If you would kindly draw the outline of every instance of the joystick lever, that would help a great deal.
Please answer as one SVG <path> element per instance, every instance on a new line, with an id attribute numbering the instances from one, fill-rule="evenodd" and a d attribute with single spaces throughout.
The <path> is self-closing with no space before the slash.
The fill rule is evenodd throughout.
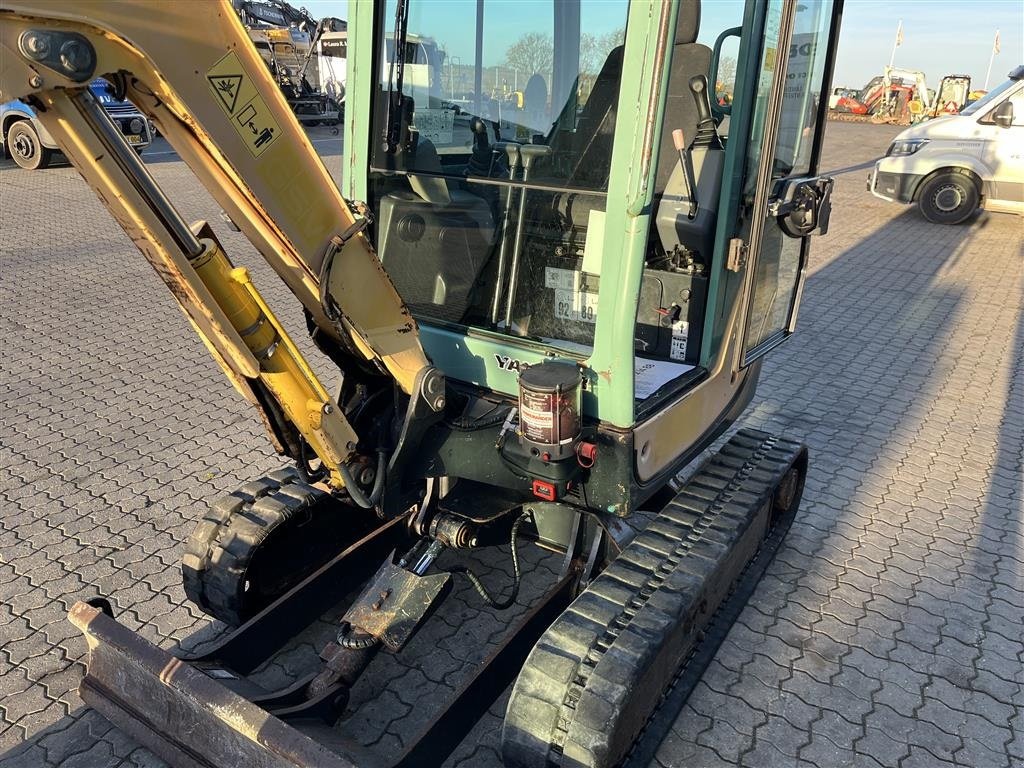
<path id="1" fill-rule="evenodd" d="M 697 187 L 691 155 L 686 146 L 684 132 L 680 129 L 674 129 L 672 134 L 674 145 L 679 155 L 679 160 L 683 173 L 683 177 L 686 188 L 686 193 L 689 203 L 688 218 L 691 220 L 695 218 L 698 208 Z"/>
<path id="2" fill-rule="evenodd" d="M 697 131 L 694 139 L 693 146 L 722 150 L 724 146 L 717 132 L 717 127 L 712 115 L 708 89 L 708 82 L 705 75 L 697 75 L 690 78 L 688 85 L 695 102 L 696 109 L 698 114 Z"/>
<path id="3" fill-rule="evenodd" d="M 488 136 L 486 123 L 481 118 L 474 118 L 469 125 L 473 136 L 473 145 L 472 152 L 467 164 L 466 175 L 471 176 L 490 176 L 493 160 L 492 151 Z"/>

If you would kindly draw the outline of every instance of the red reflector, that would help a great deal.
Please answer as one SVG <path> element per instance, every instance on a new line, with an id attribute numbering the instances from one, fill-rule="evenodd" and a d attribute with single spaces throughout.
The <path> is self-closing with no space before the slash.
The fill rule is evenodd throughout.
<path id="1" fill-rule="evenodd" d="M 535 496 L 544 500 L 551 501 L 556 500 L 556 489 L 554 484 L 543 480 L 535 479 L 532 484 L 532 491 Z"/>

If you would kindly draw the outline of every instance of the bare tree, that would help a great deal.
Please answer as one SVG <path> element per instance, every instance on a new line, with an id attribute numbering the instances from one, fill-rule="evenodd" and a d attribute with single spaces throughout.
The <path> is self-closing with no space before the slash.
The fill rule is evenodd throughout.
<path id="1" fill-rule="evenodd" d="M 535 73 L 551 74 L 553 64 L 553 40 L 551 36 L 540 33 L 527 33 L 521 37 L 506 50 L 505 66 L 519 71 L 520 75 L 527 77 Z"/>
<path id="2" fill-rule="evenodd" d="M 725 56 L 720 59 L 717 75 L 717 82 L 715 86 L 719 91 L 723 92 L 732 93 L 734 87 L 736 72 L 736 61 L 733 57 Z"/>
<path id="3" fill-rule="evenodd" d="M 579 69 L 581 73 L 588 74 L 596 74 L 603 60 L 603 56 L 600 45 L 600 41 L 597 36 L 587 33 L 582 33 L 580 40 L 580 62 Z"/>
<path id="4" fill-rule="evenodd" d="M 609 53 L 616 47 L 623 43 L 625 28 L 619 28 L 603 35 L 596 35 L 585 33 L 581 35 L 580 44 L 580 72 L 585 74 L 598 75 Z"/>

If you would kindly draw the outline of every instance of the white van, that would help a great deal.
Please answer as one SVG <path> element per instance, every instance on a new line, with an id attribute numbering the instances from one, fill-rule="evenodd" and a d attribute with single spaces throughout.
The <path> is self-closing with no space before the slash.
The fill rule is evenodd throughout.
<path id="1" fill-rule="evenodd" d="M 937 118 L 911 127 L 897 136 L 882 159 L 877 161 L 868 181 L 868 189 L 875 195 L 886 200 L 917 204 L 923 216 L 931 222 L 953 224 L 965 221 L 979 206 L 989 210 L 1024 214 L 1024 66 L 1018 66 L 1009 75 L 1010 79 L 967 107 L 958 115 Z"/>

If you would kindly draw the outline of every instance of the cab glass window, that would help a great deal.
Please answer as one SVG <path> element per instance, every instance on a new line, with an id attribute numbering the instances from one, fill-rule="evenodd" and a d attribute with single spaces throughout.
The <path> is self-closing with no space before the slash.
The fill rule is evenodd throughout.
<path id="1" fill-rule="evenodd" d="M 585 254 L 599 255 L 621 75 L 628 4 L 626 0 L 512 0 L 479 5 L 465 0 L 410 0 L 401 56 L 396 56 L 396 38 L 403 36 L 390 1 L 378 21 L 376 50 L 378 73 L 373 112 L 370 187 L 379 257 L 411 310 L 423 321 L 471 325 L 580 351 L 592 344 L 596 321 L 598 274 L 586 274 Z"/>
<path id="2" fill-rule="evenodd" d="M 543 165 L 545 183 L 598 190 L 606 186 L 620 74 L 627 7 L 626 0 L 516 1 L 486 3 L 478 21 L 476 4 L 462 0 L 410 0 L 403 56 L 395 57 L 395 2 L 387 2 L 379 30 L 380 86 L 375 134 L 384 135 L 386 101 L 399 91 L 406 99 L 401 146 L 373 146 L 373 163 L 380 168 L 463 175 L 478 140 L 473 118 L 485 121 L 487 142 L 512 141 L 551 147 Z M 601 102 L 588 105 L 595 96 Z"/>
<path id="3" fill-rule="evenodd" d="M 1017 82 L 1011 79 L 1004 82 L 986 94 L 981 98 L 971 103 L 960 112 L 961 115 L 969 115 L 980 114 L 984 112 L 990 107 L 998 103 L 1006 92 L 1010 90 Z"/>

